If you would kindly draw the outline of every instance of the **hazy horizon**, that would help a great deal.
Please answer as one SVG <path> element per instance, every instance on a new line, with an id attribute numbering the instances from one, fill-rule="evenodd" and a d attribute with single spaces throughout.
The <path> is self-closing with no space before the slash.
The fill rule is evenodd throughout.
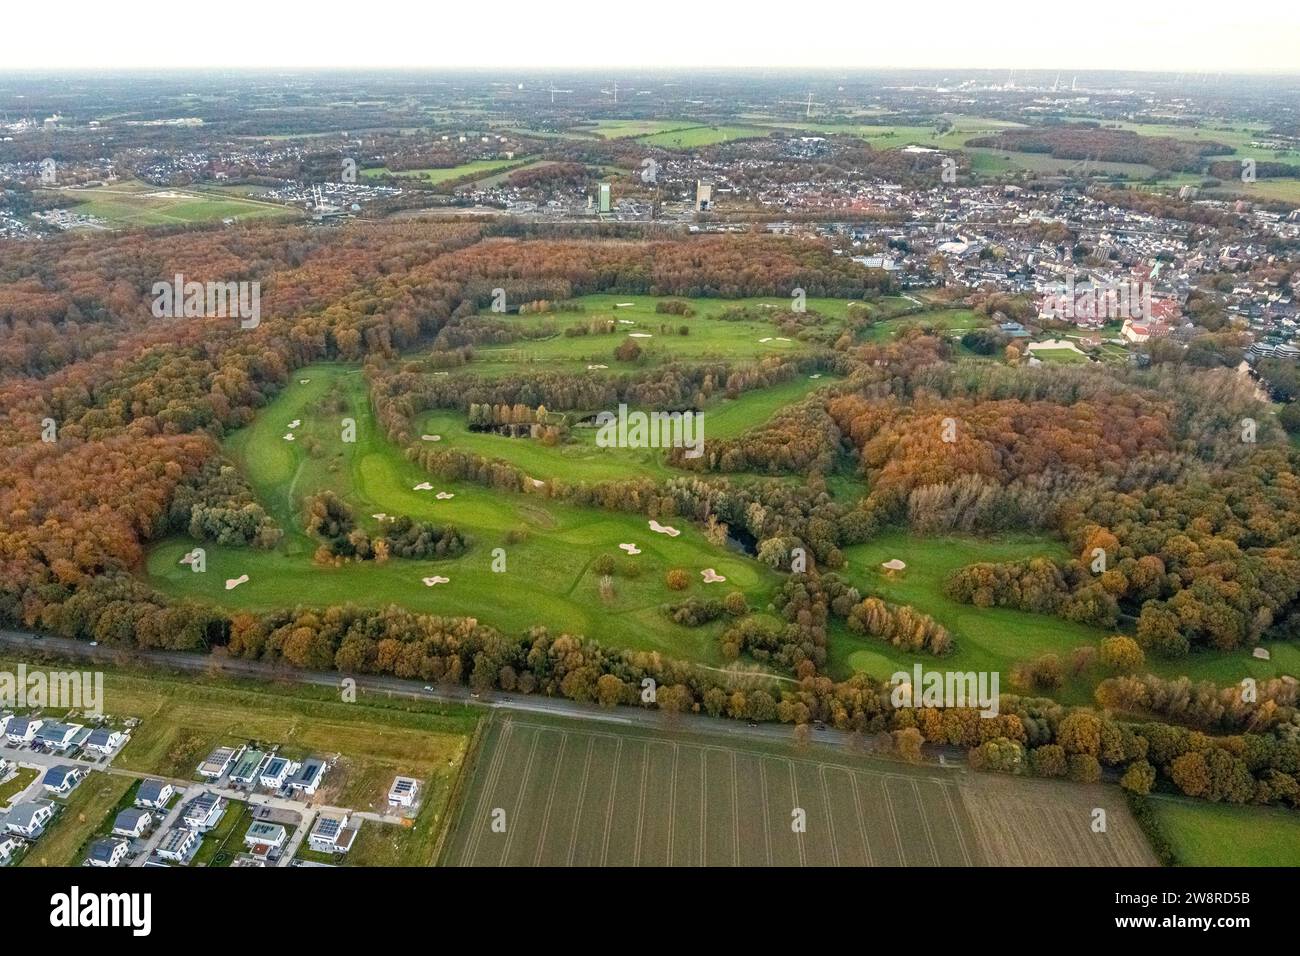
<path id="1" fill-rule="evenodd" d="M 182 8 L 155 0 L 110 9 L 74 0 L 52 33 L 47 10 L 24 5 L 7 12 L 8 36 L 28 40 L 6 51 L 4 71 L 167 70 L 466 70 L 757 69 L 786 70 L 1006 70 L 1179 73 L 1294 74 L 1296 40 L 1300 38 L 1300 7 L 1269 0 L 1207 23 L 1191 15 L 1138 11 L 1122 0 L 1097 0 L 1082 11 L 1019 0 L 980 9 L 944 0 L 921 8 L 867 8 L 837 0 L 807 0 L 789 12 L 726 0 L 707 5 L 679 0 L 623 8 L 587 0 L 573 0 L 562 8 L 512 0 L 493 8 L 487 24 L 477 9 L 439 8 L 398 0 L 383 5 L 384 15 L 336 14 L 328 7 L 314 17 L 245 0 L 229 0 L 216 18 L 208 8 Z"/>

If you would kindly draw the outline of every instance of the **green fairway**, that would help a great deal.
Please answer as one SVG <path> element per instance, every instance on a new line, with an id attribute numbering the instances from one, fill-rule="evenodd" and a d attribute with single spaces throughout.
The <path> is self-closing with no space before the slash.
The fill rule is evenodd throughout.
<path id="1" fill-rule="evenodd" d="M 590 365 L 604 366 L 611 371 L 626 371 L 671 361 L 757 360 L 775 355 L 806 354 L 812 346 L 781 331 L 760 313 L 770 311 L 774 318 L 781 310 L 790 310 L 791 298 L 687 299 L 695 314 L 689 317 L 656 312 L 656 306 L 664 297 L 602 294 L 584 296 L 573 300 L 582 311 L 520 316 L 517 320 L 519 329 L 554 328 L 558 334 L 501 346 L 479 347 L 469 370 L 477 374 L 527 370 L 525 364 L 550 363 L 552 369 L 587 372 Z M 806 308 L 822 317 L 813 327 L 840 330 L 849 300 L 809 298 Z M 613 319 L 617 326 L 613 333 L 563 335 L 564 328 L 587 326 L 596 319 Z M 635 363 L 615 362 L 613 352 L 632 336 L 644 353 Z M 759 313 L 753 318 L 726 321 L 717 317 L 728 309 L 752 308 Z M 881 312 L 892 309 L 891 302 L 882 299 Z"/>
<path id="2" fill-rule="evenodd" d="M 486 457 L 507 460 L 535 479 L 569 482 L 590 482 L 643 477 L 661 480 L 683 473 L 666 465 L 666 450 L 655 448 L 598 447 L 595 428 L 574 428 L 568 441 L 552 447 L 537 440 L 469 430 L 464 413 L 439 408 L 420 417 L 419 433 L 439 436 L 438 448 L 470 451 Z M 788 382 L 742 393 L 737 399 L 715 398 L 701 412 L 706 455 L 710 441 L 732 438 L 764 423 L 779 409 L 803 397 L 815 389 L 838 380 L 831 376 L 816 378 L 802 376 Z"/>
<path id="3" fill-rule="evenodd" d="M 1219 804 L 1180 798 L 1152 796 L 1150 804 L 1181 865 L 1211 867 L 1234 866 L 1257 866 L 1300 867 L 1300 814 L 1283 809 Z"/>
<path id="4" fill-rule="evenodd" d="M 923 537 L 894 532 L 844 551 L 849 566 L 841 573 L 867 595 L 875 595 L 892 602 L 911 605 L 932 616 L 952 632 L 957 650 L 942 659 L 944 669 L 1001 672 L 1001 690 L 1010 691 L 1009 672 L 1011 665 L 1050 652 L 1065 656 L 1077 645 L 1094 645 L 1109 632 L 1053 617 L 1005 608 L 981 608 L 953 601 L 943 593 L 943 582 L 952 571 L 972 563 L 1012 561 L 1035 556 L 1066 557 L 1063 544 L 1041 536 L 1005 536 L 991 539 L 959 536 Z M 928 667 L 937 660 L 929 655 L 910 655 L 874 638 L 853 634 L 841 623 L 832 631 L 831 662 L 834 672 L 865 671 L 882 680 L 918 661 Z M 1061 698 L 1090 700 L 1090 685 L 1068 681 Z M 895 557 L 907 563 L 907 569 L 894 578 L 888 577 L 879 565 Z"/>
<path id="5" fill-rule="evenodd" d="M 471 616 L 512 632 L 542 623 L 624 647 L 669 652 L 684 659 L 720 663 L 715 636 L 722 623 L 690 630 L 667 621 L 658 607 L 692 594 L 721 596 L 733 588 L 746 592 L 753 606 L 763 606 L 779 579 L 775 573 L 737 553 L 710 544 L 699 531 L 683 521 L 665 521 L 680 530 L 678 538 L 652 533 L 644 517 L 560 504 L 538 496 L 502 493 L 479 485 L 432 480 L 377 433 L 359 371 L 335 364 L 300 369 L 290 386 L 246 428 L 232 435 L 227 446 L 266 506 L 286 528 L 286 538 L 274 551 L 207 545 L 207 573 L 196 574 L 178 561 L 196 543 L 176 536 L 159 544 L 148 554 L 147 580 L 168 593 L 195 596 L 230 607 L 262 610 L 301 604 L 397 604 L 428 613 Z M 325 488 L 332 488 L 355 508 L 359 519 L 373 534 L 383 526 L 372 514 L 403 515 L 454 525 L 473 540 L 469 551 L 454 560 L 350 563 L 338 568 L 317 566 L 311 559 L 317 545 L 303 533 L 299 509 L 305 496 Z M 640 572 L 635 576 L 615 574 L 612 595 L 602 597 L 593 561 L 605 553 Z M 663 582 L 667 570 L 685 568 L 693 582 L 686 592 L 670 592 Z M 341 418 L 355 417 L 359 438 L 354 445 L 339 441 Z M 711 567 L 729 580 L 724 584 L 703 584 L 700 571 Z M 493 548 L 505 548 L 507 572 L 492 572 Z M 435 574 L 451 578 L 449 583 L 428 587 L 421 580 Z M 303 421 L 292 443 L 282 438 L 293 420 Z M 642 553 L 625 558 L 619 543 L 635 544 Z M 227 591 L 225 582 L 245 574 L 249 582 Z M 432 490 L 414 490 L 428 480 Z M 511 532 L 526 539 L 510 543 Z M 440 501 L 435 492 L 455 495 Z"/>

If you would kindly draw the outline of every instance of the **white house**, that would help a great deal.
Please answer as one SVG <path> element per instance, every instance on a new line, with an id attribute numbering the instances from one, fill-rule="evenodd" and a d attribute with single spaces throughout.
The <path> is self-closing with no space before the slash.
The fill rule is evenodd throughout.
<path id="1" fill-rule="evenodd" d="M 0 832 L 0 863 L 7 863 L 15 854 L 20 846 L 19 841 L 12 836 Z"/>
<path id="2" fill-rule="evenodd" d="M 298 771 L 289 778 L 287 785 L 291 791 L 312 795 L 316 793 L 325 775 L 326 765 L 324 760 L 316 757 L 310 757 L 304 761 Z"/>
<path id="3" fill-rule="evenodd" d="M 276 756 L 271 758 L 263 769 L 260 779 L 262 786 L 271 790 L 278 790 L 282 788 L 290 777 L 299 770 L 299 765 L 285 758 Z"/>
<path id="4" fill-rule="evenodd" d="M 153 814 L 147 809 L 130 808 L 120 812 L 115 819 L 112 831 L 114 835 L 135 838 L 140 838 L 153 824 Z"/>
<path id="5" fill-rule="evenodd" d="M 390 789 L 388 796 L 389 805 L 393 807 L 399 806 L 409 808 L 415 803 L 418 793 L 419 781 L 413 778 L 397 776 Z"/>
<path id="6" fill-rule="evenodd" d="M 13 745 L 30 744 L 44 725 L 44 721 L 37 718 L 13 717 L 6 728 L 5 732 L 7 741 Z"/>
<path id="7" fill-rule="evenodd" d="M 156 850 L 157 856 L 163 859 L 181 863 L 188 863 L 196 851 L 201 841 L 199 834 L 195 830 L 182 826 L 170 829 Z"/>
<path id="8" fill-rule="evenodd" d="M 86 777 L 86 772 L 80 768 L 64 765 L 49 767 L 42 781 L 42 785 L 45 790 L 55 795 L 64 796 L 70 793 Z"/>
<path id="9" fill-rule="evenodd" d="M 346 853 L 351 848 L 358 830 L 348 828 L 349 815 L 345 812 L 341 817 L 322 815 L 309 835 L 308 842 L 311 849 L 323 853 Z"/>
<path id="10" fill-rule="evenodd" d="M 115 752 L 123 746 L 128 739 L 128 735 L 124 732 L 108 728 L 96 728 L 90 734 L 85 743 L 87 749 L 106 756 Z"/>
<path id="11" fill-rule="evenodd" d="M 219 822 L 227 807 L 227 801 L 211 792 L 205 792 L 196 797 L 191 803 L 184 813 L 183 820 L 186 826 L 201 833 L 206 832 L 215 826 Z"/>
<path id="12" fill-rule="evenodd" d="M 287 829 L 283 825 L 269 823 L 262 821 L 258 821 L 251 824 L 244 838 L 244 843 L 251 849 L 262 845 L 272 850 L 280 850 L 288 839 Z"/>
<path id="13" fill-rule="evenodd" d="M 64 751 L 71 747 L 84 727 L 77 724 L 65 724 L 55 721 L 45 722 L 36 735 L 36 741 L 41 743 L 53 750 Z"/>
<path id="14" fill-rule="evenodd" d="M 175 793 L 175 788 L 169 783 L 162 781 L 147 779 L 140 782 L 135 802 L 137 806 L 153 809 L 162 809 L 166 807 Z"/>
<path id="15" fill-rule="evenodd" d="M 228 747 L 219 747 L 210 754 L 198 768 L 199 775 L 211 779 L 219 779 L 227 773 L 244 751 L 243 746 L 237 749 Z"/>
<path id="16" fill-rule="evenodd" d="M 98 867 L 117 867 L 123 862 L 126 856 L 129 844 L 126 840 L 100 839 L 91 845 L 86 861 L 88 865 Z"/>
<path id="17" fill-rule="evenodd" d="M 43 833 L 45 825 L 54 817 L 54 808 L 47 802 L 24 802 L 12 807 L 5 818 L 5 824 L 8 831 L 29 839 L 34 839 Z"/>
<path id="18" fill-rule="evenodd" d="M 5 711 L 7 712 L 0 712 L 0 735 L 4 735 L 7 730 L 9 724 L 13 717 L 13 713 Z"/>

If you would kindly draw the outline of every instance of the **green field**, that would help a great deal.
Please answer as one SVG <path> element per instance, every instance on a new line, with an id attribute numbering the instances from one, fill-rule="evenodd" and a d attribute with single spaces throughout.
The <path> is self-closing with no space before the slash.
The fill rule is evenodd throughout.
<path id="1" fill-rule="evenodd" d="M 82 863 L 89 840 L 134 784 L 130 777 L 94 771 L 64 800 L 64 807 L 45 832 L 34 844 L 20 864 L 24 866 L 76 866 Z"/>
<path id="2" fill-rule="evenodd" d="M 760 127 L 733 125 L 720 125 L 718 126 L 699 126 L 656 133 L 638 138 L 638 143 L 672 149 L 691 149 L 714 145 L 735 140 L 768 136 L 771 131 Z"/>
<path id="3" fill-rule="evenodd" d="M 505 170 L 530 164 L 534 157 L 517 157 L 513 159 L 487 160 L 477 160 L 452 167 L 438 168 L 424 168 L 394 171 L 384 167 L 361 169 L 362 178 L 377 178 L 391 176 L 402 178 L 416 178 L 425 180 L 435 185 L 469 176 L 488 176 Z"/>
<path id="4" fill-rule="evenodd" d="M 1060 364 L 1086 364 L 1091 360 L 1085 355 L 1070 348 L 1053 348 L 1049 349 L 1036 349 L 1027 354 L 1042 361 Z"/>
<path id="5" fill-rule="evenodd" d="M 1180 798 L 1151 796 L 1150 804 L 1165 835 L 1172 845 L 1180 865 L 1212 867 L 1235 866 L 1257 866 L 1300 867 L 1300 813 L 1283 809 L 1217 804 Z"/>
<path id="6" fill-rule="evenodd" d="M 193 224 L 217 222 L 229 218 L 240 220 L 259 218 L 301 216 L 300 210 L 274 203 L 251 200 L 234 193 L 221 193 L 215 188 L 200 190 L 190 187 L 158 187 L 136 181 L 126 181 L 88 189 L 64 190 L 59 194 L 80 200 L 72 211 L 104 219 L 110 226 L 150 226 L 174 224 Z"/>
<path id="7" fill-rule="evenodd" d="M 840 572 L 866 595 L 875 595 L 892 602 L 911 605 L 935 618 L 954 634 L 956 651 L 941 659 L 944 669 L 1001 672 L 1001 690 L 1008 692 L 1010 666 L 1052 651 L 1064 657 L 1076 646 L 1094 645 L 1109 632 L 1056 618 L 1007 608 L 981 608 L 953 601 L 943 593 L 943 582 L 954 570 L 973 563 L 1011 561 L 1037 556 L 1065 558 L 1064 544 L 1042 536 L 1009 536 L 981 538 L 957 536 L 923 537 L 894 532 L 845 550 L 847 568 Z M 832 630 L 830 657 L 833 672 L 864 671 L 882 680 L 918 661 L 927 667 L 939 660 L 929 655 L 911 655 L 872 637 L 853 634 L 841 623 Z M 1068 681 L 1060 697 L 1079 702 L 1091 699 L 1091 683 Z M 894 557 L 909 565 L 898 577 L 888 577 L 879 566 Z"/>
<path id="8" fill-rule="evenodd" d="M 17 767 L 9 780 L 0 786 L 0 808 L 6 808 L 10 801 L 29 786 L 37 777 L 39 773 L 36 769 L 28 767 Z"/>

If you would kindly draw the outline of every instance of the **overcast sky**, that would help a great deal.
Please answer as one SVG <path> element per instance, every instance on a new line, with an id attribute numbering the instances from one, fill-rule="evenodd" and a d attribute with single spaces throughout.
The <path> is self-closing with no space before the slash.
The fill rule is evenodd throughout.
<path id="1" fill-rule="evenodd" d="M 1300 0 L 1263 0 L 1225 5 L 1193 0 L 1158 5 L 1130 0 L 964 0 L 639 0 L 493 0 L 381 0 L 374 2 L 240 0 L 200 3 L 184 0 L 60 0 L 56 3 L 13 0 L 0 15 L 0 69 L 78 68 L 363 67 L 634 67 L 638 66 L 1007 68 L 1034 69 L 1143 69 L 1180 72 L 1247 71 L 1300 72 Z"/>

